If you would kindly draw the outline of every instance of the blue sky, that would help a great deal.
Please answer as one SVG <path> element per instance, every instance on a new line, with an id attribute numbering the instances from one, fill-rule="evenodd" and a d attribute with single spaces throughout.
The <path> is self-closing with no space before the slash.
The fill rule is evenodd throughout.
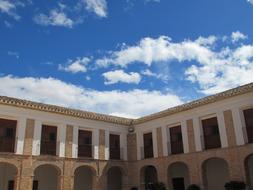
<path id="1" fill-rule="evenodd" d="M 0 95 L 4 95 L 102 113 L 127 117 L 137 117 L 153 113 L 174 106 L 245 84 L 253 82 L 253 29 L 252 25 L 253 11 L 253 0 L 247 0 L 121 0 L 77 0 L 69 1 L 65 0 L 49 1 L 17 0 L 0 0 Z"/>

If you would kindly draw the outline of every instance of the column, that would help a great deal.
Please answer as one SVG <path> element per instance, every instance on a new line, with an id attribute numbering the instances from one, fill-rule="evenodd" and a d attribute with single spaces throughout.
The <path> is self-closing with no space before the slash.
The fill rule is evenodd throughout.
<path id="1" fill-rule="evenodd" d="M 231 110 L 227 110 L 223 112 L 224 119 L 225 123 L 226 133 L 227 134 L 228 146 L 231 147 L 236 146 L 236 144 L 235 129 L 233 119 L 232 112 Z"/>
<path id="2" fill-rule="evenodd" d="M 40 155 L 40 146 L 41 136 L 42 126 L 42 122 L 38 120 L 35 120 L 34 136 L 33 143 L 33 149 L 32 154 L 35 156 Z"/>
<path id="3" fill-rule="evenodd" d="M 219 131 L 221 143 L 221 145 L 224 149 L 224 147 L 228 147 L 228 143 L 226 131 L 224 118 L 223 113 L 222 111 L 218 111 L 217 114 L 217 116 Z"/>
<path id="4" fill-rule="evenodd" d="M 186 121 L 187 127 L 188 142 L 189 146 L 189 152 L 195 152 L 195 147 L 196 149 L 195 142 L 195 138 L 193 126 L 193 121 L 194 120 L 190 119 Z"/>
<path id="5" fill-rule="evenodd" d="M 72 154 L 73 138 L 73 126 L 69 125 L 67 125 L 66 129 L 66 133 L 65 148 L 65 157 L 70 158 L 72 158 Z"/>
<path id="6" fill-rule="evenodd" d="M 152 133 L 153 147 L 154 158 L 157 158 L 158 156 L 157 141 L 157 131 L 155 127 L 153 130 L 152 128 Z"/>
<path id="7" fill-rule="evenodd" d="M 26 122 L 25 136 L 24 145 L 24 149 L 23 154 L 26 155 L 32 155 L 33 141 L 34 132 L 35 120 L 31 119 L 27 119 Z"/>
<path id="8" fill-rule="evenodd" d="M 120 137 L 120 145 L 121 159 L 126 160 L 127 160 L 127 134 L 124 133 L 123 135 L 121 132 Z"/>
<path id="9" fill-rule="evenodd" d="M 16 140 L 17 138 L 16 147 L 16 154 L 23 154 L 24 144 L 25 135 L 26 123 L 26 118 L 19 118 L 18 121 L 17 129 Z"/>
<path id="10" fill-rule="evenodd" d="M 57 146 L 58 151 L 56 152 L 58 152 L 58 156 L 61 157 L 65 157 L 65 148 L 66 132 L 66 126 L 65 124 L 61 124 L 57 126 L 57 137 L 58 135 L 57 139 L 58 143 L 57 141 L 58 148 Z"/>
<path id="11" fill-rule="evenodd" d="M 157 145 L 158 153 L 158 157 L 163 157 L 163 145 L 164 147 L 163 143 L 162 130 L 162 128 L 160 127 L 156 129 L 157 131 Z"/>
<path id="12" fill-rule="evenodd" d="M 188 153 L 189 151 L 189 144 L 188 140 L 187 127 L 185 119 L 184 121 L 181 121 L 181 127 L 182 135 L 183 145 L 184 153 Z"/>
<path id="13" fill-rule="evenodd" d="M 105 131 L 105 160 L 109 160 L 110 155 L 109 152 L 110 145 L 109 144 L 109 134 L 110 136 L 109 131 Z"/>
<path id="14" fill-rule="evenodd" d="M 99 130 L 97 129 L 93 129 L 92 134 L 93 137 L 92 138 L 93 152 L 93 158 L 95 159 L 99 159 Z"/>
<path id="15" fill-rule="evenodd" d="M 168 156 L 168 139 L 167 132 L 167 128 L 168 127 L 164 126 L 162 128 L 162 133 L 163 147 L 163 156 Z"/>
<path id="16" fill-rule="evenodd" d="M 141 155 L 145 153 L 142 151 L 144 151 L 143 147 L 144 149 L 143 144 L 143 134 L 144 133 L 140 132 L 135 133 L 137 134 L 137 160 L 141 160 L 143 155 Z"/>
<path id="17" fill-rule="evenodd" d="M 203 147 L 203 143 L 201 137 L 202 139 L 202 133 L 203 135 L 201 128 L 199 118 L 194 118 L 193 121 L 193 125 L 194 133 L 195 141 L 196 151 L 202 151 Z"/>
<path id="18" fill-rule="evenodd" d="M 235 130 L 236 139 L 237 145 L 243 145 L 247 142 L 245 140 L 246 134 L 244 138 L 243 129 L 243 128 L 240 112 L 239 108 L 233 108 L 232 111 L 233 118 Z"/>
<path id="19" fill-rule="evenodd" d="M 100 160 L 104 160 L 105 158 L 105 130 L 100 129 L 99 132 L 99 158 Z"/>
<path id="20" fill-rule="evenodd" d="M 73 137 L 72 152 L 72 158 L 77 158 L 78 156 L 78 133 L 79 127 L 77 126 L 73 126 Z"/>

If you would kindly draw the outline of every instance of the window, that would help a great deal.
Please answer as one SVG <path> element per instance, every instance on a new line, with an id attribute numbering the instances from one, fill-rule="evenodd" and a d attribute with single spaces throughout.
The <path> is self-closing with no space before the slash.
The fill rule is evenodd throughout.
<path id="1" fill-rule="evenodd" d="M 248 139 L 248 142 L 251 143 L 253 142 L 253 108 L 245 110 L 243 112 L 245 120 L 246 128 L 247 135 Z"/>
<path id="2" fill-rule="evenodd" d="M 148 134 L 144 134 L 143 138 L 144 136 L 144 158 L 149 158 L 153 157 L 153 146 L 152 133 L 146 133 Z"/>
<path id="3" fill-rule="evenodd" d="M 109 138 L 110 144 L 110 159 L 120 159 L 120 135 L 112 134 L 111 133 Z"/>
<path id="4" fill-rule="evenodd" d="M 171 150 L 171 154 L 176 154 L 183 153 L 183 144 L 182 137 L 181 126 L 174 126 L 176 127 L 171 127 L 169 128 L 170 132 L 170 142 Z"/>
<path id="5" fill-rule="evenodd" d="M 92 157 L 92 133 L 91 131 L 83 130 L 79 130 L 78 135 L 78 157 Z"/>
<path id="6" fill-rule="evenodd" d="M 16 135 L 16 131 L 17 121 L 14 120 L 0 119 L 0 152 L 9 152 L 14 153 L 15 145 Z"/>
<path id="7" fill-rule="evenodd" d="M 221 144 L 219 130 L 217 117 L 214 117 L 210 118 L 202 120 L 203 134 L 203 138 L 205 149 L 209 149 L 222 147 L 221 146 Z"/>
<path id="8" fill-rule="evenodd" d="M 41 143 L 41 154 L 44 155 L 56 155 L 57 133 L 57 128 L 56 126 L 42 125 Z"/>

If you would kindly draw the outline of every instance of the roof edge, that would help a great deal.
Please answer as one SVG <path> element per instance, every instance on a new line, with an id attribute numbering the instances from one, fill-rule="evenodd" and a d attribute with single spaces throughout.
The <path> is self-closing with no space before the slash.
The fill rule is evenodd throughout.
<path id="1" fill-rule="evenodd" d="M 136 119 L 132 123 L 136 125 L 139 124 L 156 119 L 158 119 L 167 116 L 184 111 L 185 111 L 199 107 L 205 105 L 216 102 L 216 101 L 220 101 L 228 98 L 233 97 L 251 92 L 253 92 L 253 83 L 249 83 L 249 84 L 244 85 L 222 92 L 212 95 L 187 103 L 177 106 L 158 112 L 153 114 Z"/>
<path id="2" fill-rule="evenodd" d="M 226 99 L 232 97 L 248 93 L 253 91 L 253 82 L 245 85 L 235 88 L 216 94 L 209 96 L 187 103 L 174 107 L 143 117 L 137 119 L 133 119 L 120 117 L 97 113 L 75 109 L 68 108 L 59 106 L 41 103 L 31 101 L 22 99 L 15 98 L 4 96 L 0 96 L 0 104 L 5 105 L 28 109 L 36 110 L 69 116 L 78 118 L 94 120 L 112 123 L 121 125 L 125 125 L 127 126 L 140 124 L 149 121 L 157 119 L 168 116 L 173 114 L 192 109 L 205 105 Z"/>

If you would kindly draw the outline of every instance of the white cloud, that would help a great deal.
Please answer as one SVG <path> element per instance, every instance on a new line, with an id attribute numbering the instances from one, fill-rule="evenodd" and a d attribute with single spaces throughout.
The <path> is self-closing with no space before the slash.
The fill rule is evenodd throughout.
<path id="1" fill-rule="evenodd" d="M 161 73 L 157 74 L 159 73 L 155 73 L 148 69 L 144 70 L 142 70 L 141 73 L 142 75 L 150 77 L 154 77 L 158 79 L 160 79 L 164 81 L 167 81 L 169 78 L 168 74 L 166 75 Z"/>
<path id="2" fill-rule="evenodd" d="M 17 59 L 21 58 L 20 57 L 18 52 L 12 51 L 8 51 L 7 53 L 8 55 L 16 58 Z"/>
<path id="3" fill-rule="evenodd" d="M 253 6 L 253 0 L 247 0 L 247 2 L 251 3 Z"/>
<path id="4" fill-rule="evenodd" d="M 4 13 L 12 17 L 17 20 L 21 19 L 20 18 L 20 17 L 16 12 L 17 7 L 24 7 L 25 5 L 25 4 L 18 1 L 4 0 L 0 0 L 0 12 Z"/>
<path id="5" fill-rule="evenodd" d="M 62 70 L 68 72 L 75 73 L 82 72 L 86 72 L 87 70 L 86 65 L 90 62 L 90 58 L 86 57 L 82 57 L 84 58 L 78 58 L 75 60 L 69 60 L 67 64 L 67 65 L 64 66 L 60 64 L 58 67 L 59 70 Z"/>
<path id="6" fill-rule="evenodd" d="M 60 26 L 65 27 L 72 28 L 75 23 L 75 21 L 74 21 L 66 15 L 66 13 L 61 10 L 54 9 L 50 11 L 49 15 L 48 15 L 41 13 L 35 16 L 34 19 L 35 23 L 39 24 L 40 25 L 47 26 L 51 25 L 52 26 Z"/>
<path id="7" fill-rule="evenodd" d="M 193 65 L 189 68 L 185 72 L 187 79 L 195 83 L 196 81 L 200 85 L 201 91 L 206 94 L 212 94 L 220 92 L 234 87 L 253 82 L 253 64 L 252 60 L 253 56 L 253 46 L 249 45 L 243 45 L 235 49 L 226 48 L 219 52 L 216 52 L 212 58 L 208 62 L 204 63 L 200 63 L 200 65 Z"/>
<path id="8" fill-rule="evenodd" d="M 0 94 L 3 95 L 36 101 L 46 103 L 64 106 L 109 114 L 130 116 L 138 117 L 166 109 L 183 103 L 178 96 L 170 93 L 162 93 L 158 91 L 141 90 L 137 89 L 129 91 L 99 91 L 85 88 L 71 84 L 52 78 L 33 78 L 31 77 L 19 78 L 11 76 L 2 76 L 0 79 Z"/>
<path id="9" fill-rule="evenodd" d="M 104 73 L 103 72 L 103 77 L 106 79 L 105 84 L 113 84 L 121 82 L 124 83 L 132 83 L 137 84 L 141 81 L 141 77 L 140 74 L 134 72 L 126 73 L 122 70 L 114 70 L 116 71 L 111 71 Z"/>
<path id="10" fill-rule="evenodd" d="M 237 42 L 241 40 L 244 40 L 248 38 L 248 36 L 238 31 L 234 32 L 232 32 L 231 37 L 233 43 Z"/>
<path id="11" fill-rule="evenodd" d="M 110 57 L 105 57 L 96 61 L 96 65 L 105 67 L 111 64 L 118 65 L 122 67 L 126 67 L 128 65 L 136 62 L 140 62 L 144 63 L 149 66 L 155 62 L 167 62 L 173 60 L 177 60 L 180 62 L 193 60 L 197 60 L 200 62 L 206 62 L 209 58 L 213 56 L 213 53 L 206 47 L 207 43 L 211 39 L 206 40 L 204 44 L 204 38 L 194 41 L 186 40 L 180 43 L 173 43 L 169 37 L 165 36 L 160 36 L 159 38 L 155 39 L 147 37 L 143 39 L 135 46 L 128 46 L 124 45 L 120 51 L 116 51 L 111 53 Z M 208 45 L 210 45 L 210 41 Z"/>
<path id="12" fill-rule="evenodd" d="M 84 3 L 87 10 L 91 12 L 94 12 L 97 16 L 102 17 L 107 17 L 107 4 L 106 0 L 83 0 L 83 4 Z"/>
<path id="13" fill-rule="evenodd" d="M 140 42 L 133 46 L 129 46 L 124 44 L 120 50 L 112 52 L 109 52 L 109 56 L 96 60 L 96 64 L 99 66 L 106 67 L 109 65 L 114 65 L 122 67 L 127 67 L 129 64 L 133 64 L 139 62 L 149 66 L 153 64 L 162 65 L 160 63 L 170 65 L 173 60 L 173 64 L 186 62 L 189 63 L 181 66 L 185 68 L 185 78 L 193 83 L 199 84 L 200 90 L 203 93 L 208 94 L 212 94 L 251 82 L 253 82 L 253 45 L 240 44 L 235 48 L 227 47 L 227 43 L 222 48 L 223 39 L 215 36 L 204 37 L 200 37 L 196 40 L 184 40 L 180 42 L 173 42 L 171 38 L 167 36 L 161 36 L 158 38 L 144 38 L 140 40 Z M 245 39 L 246 35 L 235 31 L 232 35 L 231 40 L 238 40 Z M 153 74 L 144 72 L 143 75 L 156 76 Z M 191 62 L 191 66 L 187 65 Z"/>

